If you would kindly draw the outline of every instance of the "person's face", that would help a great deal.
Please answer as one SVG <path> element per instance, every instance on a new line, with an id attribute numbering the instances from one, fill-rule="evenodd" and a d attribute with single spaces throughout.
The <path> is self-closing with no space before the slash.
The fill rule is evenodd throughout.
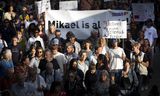
<path id="1" fill-rule="evenodd" d="M 83 52 L 85 53 L 82 53 L 81 60 L 85 60 L 87 57 L 87 53 Z"/>
<path id="2" fill-rule="evenodd" d="M 151 22 L 147 22 L 146 26 L 149 28 L 151 26 Z"/>
<path id="3" fill-rule="evenodd" d="M 138 46 L 133 46 L 133 48 L 132 48 L 134 52 L 137 52 L 138 48 Z"/>
<path id="4" fill-rule="evenodd" d="M 98 38 L 98 32 L 94 32 L 93 31 L 92 36 L 96 38 L 97 36 Z"/>
<path id="5" fill-rule="evenodd" d="M 6 59 L 12 59 L 12 53 L 13 52 L 9 51 L 5 54 L 6 56 L 5 55 Z"/>
<path id="6" fill-rule="evenodd" d="M 144 33 L 142 32 L 140 32 L 140 38 L 144 39 L 142 38 L 144 38 Z"/>
<path id="7" fill-rule="evenodd" d="M 102 73 L 101 77 L 102 81 L 106 81 L 107 77 L 106 74 Z"/>
<path id="8" fill-rule="evenodd" d="M 118 42 L 117 41 L 113 43 L 113 48 L 118 46 Z"/>
<path id="9" fill-rule="evenodd" d="M 28 9 L 24 6 L 22 10 L 24 11 L 22 12 L 26 12 L 27 10 Z"/>
<path id="10" fill-rule="evenodd" d="M 70 41 L 73 45 L 75 42 L 75 37 L 71 37 L 70 40 Z"/>
<path id="11" fill-rule="evenodd" d="M 100 61 L 99 57 L 97 60 L 98 64 L 102 64 L 103 63 L 101 59 Z"/>
<path id="12" fill-rule="evenodd" d="M 96 54 L 101 54 L 102 52 L 102 47 L 100 47 L 96 50 Z"/>
<path id="13" fill-rule="evenodd" d="M 50 25 L 50 32 L 53 33 L 55 32 L 56 28 L 53 24 L 51 27 Z"/>
<path id="14" fill-rule="evenodd" d="M 48 51 L 46 52 L 45 53 L 45 58 L 48 59 L 52 58 L 52 53 Z"/>
<path id="15" fill-rule="evenodd" d="M 42 56 L 43 54 L 43 50 L 42 49 L 38 49 L 37 52 L 37 56 Z"/>
<path id="16" fill-rule="evenodd" d="M 18 38 L 22 38 L 22 33 L 20 32 L 18 32 L 17 35 Z"/>
<path id="17" fill-rule="evenodd" d="M 43 29 L 42 25 L 40 25 L 38 26 L 39 30 L 42 30 Z"/>
<path id="18" fill-rule="evenodd" d="M 144 40 L 144 44 L 147 45 L 149 45 L 149 41 L 148 40 Z"/>
<path id="19" fill-rule="evenodd" d="M 30 64 L 30 60 L 31 59 L 27 58 L 24 60 L 24 64 L 26 65 L 29 65 Z"/>
<path id="20" fill-rule="evenodd" d="M 87 47 L 85 48 L 88 48 L 92 45 L 90 43 L 86 42 L 85 46 Z"/>
<path id="21" fill-rule="evenodd" d="M 58 52 L 57 51 L 56 49 L 52 49 L 53 56 L 54 55 Z"/>
<path id="22" fill-rule="evenodd" d="M 12 41 L 12 42 L 14 46 L 17 45 L 18 41 L 18 39 L 17 38 L 13 38 Z"/>
<path id="23" fill-rule="evenodd" d="M 39 31 L 37 29 L 34 34 L 35 37 L 38 37 L 39 35 Z"/>
<path id="24" fill-rule="evenodd" d="M 34 54 L 36 53 L 36 49 L 32 48 L 31 53 Z"/>
<path id="25" fill-rule="evenodd" d="M 55 33 L 56 37 L 60 37 L 61 35 L 61 33 L 59 32 L 57 32 Z"/>
<path id="26" fill-rule="evenodd" d="M 13 6 L 10 6 L 10 11 L 13 11 Z"/>
<path id="27" fill-rule="evenodd" d="M 73 51 L 73 50 L 72 46 L 68 46 L 67 49 L 67 53 L 72 53 Z"/>
<path id="28" fill-rule="evenodd" d="M 78 66 L 77 62 L 73 62 L 72 67 L 73 69 L 77 69 L 77 64 Z"/>
<path id="29" fill-rule="evenodd" d="M 33 14 L 32 16 L 31 14 L 29 19 L 32 21 L 34 19 Z"/>

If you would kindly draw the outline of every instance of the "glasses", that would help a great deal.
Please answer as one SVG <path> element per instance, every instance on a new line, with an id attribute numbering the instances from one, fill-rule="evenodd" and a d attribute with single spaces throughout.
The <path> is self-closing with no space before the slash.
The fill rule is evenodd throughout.
<path id="1" fill-rule="evenodd" d="M 42 51 L 38 51 L 38 53 L 42 53 Z"/>

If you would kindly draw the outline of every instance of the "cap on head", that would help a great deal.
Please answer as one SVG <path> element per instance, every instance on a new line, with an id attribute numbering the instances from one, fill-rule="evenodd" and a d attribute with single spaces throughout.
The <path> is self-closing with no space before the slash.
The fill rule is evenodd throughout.
<path id="1" fill-rule="evenodd" d="M 55 32 L 62 32 L 60 30 L 56 30 Z"/>
<path id="2" fill-rule="evenodd" d="M 110 42 L 115 43 L 119 41 L 116 39 L 112 39 L 112 41 Z"/>
<path id="3" fill-rule="evenodd" d="M 151 23 L 152 22 L 152 18 L 151 20 L 150 18 L 146 20 L 147 23 Z"/>
<path id="4" fill-rule="evenodd" d="M 57 45 L 59 44 L 59 40 L 55 38 L 54 40 L 53 38 L 52 44 Z"/>

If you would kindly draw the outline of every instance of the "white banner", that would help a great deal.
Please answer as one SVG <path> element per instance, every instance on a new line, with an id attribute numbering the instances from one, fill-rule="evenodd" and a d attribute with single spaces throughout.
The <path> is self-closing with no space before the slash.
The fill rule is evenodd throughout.
<path id="1" fill-rule="evenodd" d="M 47 35 L 48 33 L 48 29 L 51 24 L 55 25 L 56 28 L 60 30 L 61 30 L 62 36 L 63 38 L 67 38 L 65 36 L 68 31 L 72 31 L 76 36 L 79 39 L 85 39 L 90 36 L 90 32 L 94 29 L 99 29 L 100 35 L 104 37 L 105 31 L 104 31 L 106 27 L 106 22 L 111 21 L 130 21 L 130 16 L 131 12 L 130 11 L 120 10 L 99 10 L 81 11 L 73 11 L 55 10 L 51 10 L 46 12 L 45 25 L 45 30 Z M 121 37 L 119 38 L 121 38 L 125 36 L 125 35 Z M 125 25 L 124 27 L 126 27 Z"/>
<path id="2" fill-rule="evenodd" d="M 59 9 L 62 10 L 77 10 L 78 8 L 78 1 L 60 1 L 59 4 Z"/>
<path id="3" fill-rule="evenodd" d="M 145 21 L 149 18 L 151 18 L 153 21 L 155 19 L 154 10 L 154 4 L 152 3 L 133 3 L 132 5 L 133 15 L 134 19 L 135 17 L 135 21 Z"/>

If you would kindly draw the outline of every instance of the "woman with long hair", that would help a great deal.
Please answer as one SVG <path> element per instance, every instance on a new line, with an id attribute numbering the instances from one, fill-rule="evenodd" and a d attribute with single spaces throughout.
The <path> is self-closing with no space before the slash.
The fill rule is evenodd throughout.
<path id="1" fill-rule="evenodd" d="M 99 79 L 96 85 L 97 85 L 96 88 L 96 96 L 109 96 L 109 92 L 110 82 L 110 78 L 109 74 L 106 70 L 102 70 L 100 73 Z"/>

